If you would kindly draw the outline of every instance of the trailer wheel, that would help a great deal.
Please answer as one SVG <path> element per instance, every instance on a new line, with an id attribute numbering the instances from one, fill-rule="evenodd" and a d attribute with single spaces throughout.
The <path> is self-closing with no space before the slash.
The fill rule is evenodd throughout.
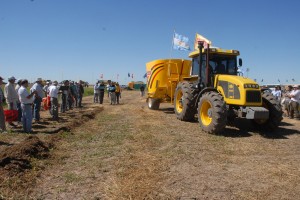
<path id="1" fill-rule="evenodd" d="M 200 100 L 198 104 L 198 119 L 200 126 L 204 131 L 209 133 L 212 134 L 218 134 L 224 130 L 226 125 L 227 117 L 227 112 L 226 105 L 224 101 L 222 96 L 218 93 L 213 91 L 209 91 L 211 92 L 204 93 L 200 99 Z"/>
<path id="2" fill-rule="evenodd" d="M 265 120 L 257 120 L 253 119 L 252 121 L 255 127 L 256 127 L 261 130 L 272 131 L 273 131 L 278 128 L 279 125 L 283 118 L 282 117 L 282 110 L 280 104 L 271 93 L 270 93 L 264 92 L 266 93 L 262 93 L 263 104 L 263 108 L 264 107 L 269 110 L 269 118 Z"/>
<path id="3" fill-rule="evenodd" d="M 160 105 L 160 99 L 152 98 L 148 98 L 147 102 L 148 106 L 149 109 L 154 110 L 158 110 Z"/>
<path id="4" fill-rule="evenodd" d="M 194 90 L 192 87 L 192 83 L 186 82 L 187 81 L 178 83 L 177 87 L 175 91 L 174 98 L 174 109 L 177 119 L 181 120 L 182 121 L 193 121 L 195 117 L 196 112 L 195 103 L 196 96 L 194 94 Z"/>

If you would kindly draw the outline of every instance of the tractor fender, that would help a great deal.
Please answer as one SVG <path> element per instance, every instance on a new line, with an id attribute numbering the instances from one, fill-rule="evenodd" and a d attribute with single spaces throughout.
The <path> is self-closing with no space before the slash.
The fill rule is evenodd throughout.
<path id="1" fill-rule="evenodd" d="M 200 100 L 201 96 L 205 93 L 210 91 L 214 91 L 218 93 L 219 93 L 216 88 L 211 87 L 207 87 L 205 88 L 198 93 L 195 103 L 195 108 L 197 108 L 199 100 Z"/>

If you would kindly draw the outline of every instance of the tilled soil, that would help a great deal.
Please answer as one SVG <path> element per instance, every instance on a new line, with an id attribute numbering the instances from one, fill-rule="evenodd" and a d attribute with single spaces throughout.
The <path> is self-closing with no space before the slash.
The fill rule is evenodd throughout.
<path id="1" fill-rule="evenodd" d="M 1 180 L 0 193 L 4 199 L 8 198 L 17 199 L 298 199 L 300 195 L 300 171 L 299 167 L 300 159 L 300 121 L 285 118 L 276 132 L 262 132 L 258 130 L 245 120 L 236 120 L 236 127 L 227 127 L 223 134 L 216 136 L 201 132 L 197 122 L 184 122 L 177 120 L 171 104 L 161 104 L 160 111 L 148 110 L 144 97 L 140 97 L 138 91 L 123 91 L 120 105 L 110 105 L 107 96 L 103 105 L 91 103 L 92 97 L 85 98 L 83 109 L 75 109 L 61 115 L 61 121 L 55 122 L 49 120 L 47 110 L 43 114 L 43 120 L 41 124 L 34 124 L 34 135 L 19 134 L 20 127 L 13 128 L 11 133 L 0 137 L 0 170 Z"/>

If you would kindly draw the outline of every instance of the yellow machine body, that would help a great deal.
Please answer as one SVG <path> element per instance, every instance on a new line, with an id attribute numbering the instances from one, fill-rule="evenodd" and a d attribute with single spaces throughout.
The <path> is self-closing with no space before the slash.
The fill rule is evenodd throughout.
<path id="1" fill-rule="evenodd" d="M 190 60 L 178 59 L 159 59 L 146 63 L 147 77 L 147 81 L 148 97 L 151 98 L 159 99 L 162 101 L 173 101 L 174 95 L 175 90 L 178 83 L 183 80 L 183 78 L 190 76 L 191 62 Z"/>

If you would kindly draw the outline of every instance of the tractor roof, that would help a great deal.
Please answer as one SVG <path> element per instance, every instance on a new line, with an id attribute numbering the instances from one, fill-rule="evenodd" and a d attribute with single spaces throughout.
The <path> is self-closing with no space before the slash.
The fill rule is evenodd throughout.
<path id="1" fill-rule="evenodd" d="M 219 54 L 232 55 L 236 56 L 240 55 L 239 51 L 237 50 L 231 50 L 223 49 L 215 47 L 210 47 L 212 48 L 209 48 L 211 54 Z M 194 57 L 199 55 L 199 50 L 194 50 L 196 51 L 191 52 L 189 55 L 190 58 Z M 207 51 L 207 49 L 203 49 L 203 53 L 206 53 Z"/>

